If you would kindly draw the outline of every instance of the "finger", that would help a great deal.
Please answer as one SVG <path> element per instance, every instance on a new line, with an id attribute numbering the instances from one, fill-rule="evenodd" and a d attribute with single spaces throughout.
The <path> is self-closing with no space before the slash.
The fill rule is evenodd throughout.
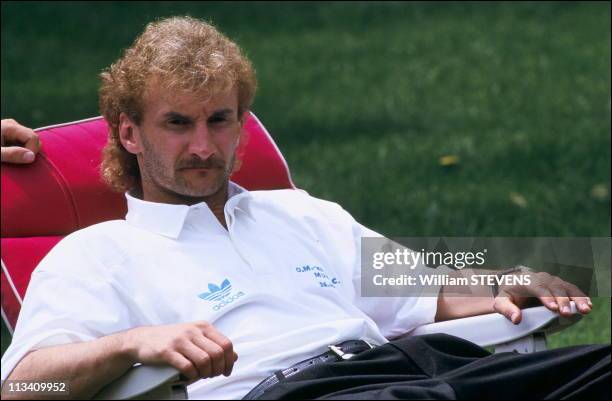
<path id="1" fill-rule="evenodd" d="M 223 372 L 224 376 L 229 376 L 233 368 L 233 365 L 237 357 L 237 356 L 234 352 L 232 342 L 224 335 L 213 326 L 211 325 L 203 332 L 204 336 L 212 341 L 222 348 L 224 355 L 225 366 Z"/>
<path id="2" fill-rule="evenodd" d="M 590 312 L 592 303 L 590 303 L 590 300 L 576 285 L 566 282 L 564 286 L 568 295 L 570 299 L 574 301 L 578 309 L 581 313 L 586 314 Z"/>
<path id="3" fill-rule="evenodd" d="M 520 323 L 522 317 L 520 308 L 515 304 L 509 293 L 503 292 L 499 296 L 495 298 L 494 305 L 494 310 L 499 313 L 503 315 L 507 318 L 514 324 Z"/>
<path id="4" fill-rule="evenodd" d="M 548 307 L 551 310 L 556 312 L 559 308 L 559 304 L 557 303 L 556 299 L 547 287 L 537 285 L 529 288 L 530 293 L 536 296 L 544 306 Z"/>
<path id="5" fill-rule="evenodd" d="M 9 143 L 15 143 L 24 144 L 26 148 L 30 149 L 32 152 L 37 153 L 40 148 L 40 141 L 38 135 L 31 129 L 23 126 L 13 120 L 8 121 L 4 120 L 1 128 L 3 140 Z"/>
<path id="6" fill-rule="evenodd" d="M 212 341 L 216 344 L 222 348 L 223 354 L 225 364 L 223 372 L 224 376 L 229 376 L 232 371 L 234 363 L 237 359 L 237 355 L 234 351 L 232 342 L 223 335 L 219 333 L 210 333 L 206 333 L 206 337 Z"/>
<path id="7" fill-rule="evenodd" d="M 555 300 L 559 306 L 559 313 L 564 316 L 568 316 L 571 315 L 570 300 L 565 289 L 560 285 L 554 285 L 548 288 L 555 298 Z"/>
<path id="8" fill-rule="evenodd" d="M 35 159 L 35 155 L 32 151 L 25 148 L 14 146 L 7 147 L 1 147 L 1 162 L 24 164 L 32 163 Z"/>
<path id="9" fill-rule="evenodd" d="M 35 132 L 34 135 L 25 143 L 25 147 L 35 153 L 39 153 L 41 146 L 42 148 L 42 144 L 39 137 Z"/>
<path id="10" fill-rule="evenodd" d="M 191 361 L 184 356 L 178 352 L 171 352 L 168 357 L 167 362 L 178 370 L 185 377 L 191 381 L 196 381 L 199 377 L 198 371 Z"/>
<path id="11" fill-rule="evenodd" d="M 200 378 L 212 377 L 212 370 L 211 359 L 207 352 L 206 352 L 193 342 L 189 341 L 182 345 L 179 350 L 186 358 L 190 360 L 193 365 L 197 368 Z"/>
<path id="12" fill-rule="evenodd" d="M 226 368 L 225 355 L 223 349 L 217 344 L 208 338 L 203 335 L 201 337 L 199 336 L 193 339 L 194 344 L 196 344 L 199 348 L 203 350 L 209 355 L 211 363 L 211 377 L 220 376 L 218 375 L 224 374 Z"/>

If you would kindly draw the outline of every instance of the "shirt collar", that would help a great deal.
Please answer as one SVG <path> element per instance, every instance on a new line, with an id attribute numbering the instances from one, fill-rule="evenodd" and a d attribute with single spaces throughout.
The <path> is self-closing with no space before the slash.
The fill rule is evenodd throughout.
<path id="1" fill-rule="evenodd" d="M 176 239 L 180 235 L 190 211 L 203 207 L 208 208 L 208 205 L 204 201 L 190 206 L 186 205 L 161 203 L 146 201 L 135 197 L 126 192 L 125 195 L 127 202 L 128 211 L 126 215 L 126 221 L 131 225 L 168 237 Z M 228 200 L 224 208 L 228 211 L 234 209 L 239 210 L 249 215 L 249 210 L 248 201 L 252 196 L 249 191 L 235 183 L 230 181 L 228 185 Z"/>

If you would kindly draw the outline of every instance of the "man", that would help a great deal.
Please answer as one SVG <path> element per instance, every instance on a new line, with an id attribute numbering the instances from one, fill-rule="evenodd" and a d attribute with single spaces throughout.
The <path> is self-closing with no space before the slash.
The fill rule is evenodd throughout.
<path id="1" fill-rule="evenodd" d="M 241 398 L 273 373 L 325 352 L 328 346 L 353 340 L 356 348 L 369 344 L 382 346 L 355 350 L 355 359 L 326 365 L 328 375 L 340 378 L 328 388 L 317 376 L 307 376 L 302 396 L 315 398 L 343 388 L 357 398 L 367 395 L 367 389 L 357 389 L 364 379 L 358 371 L 342 374 L 336 369 L 385 369 L 384 356 L 391 356 L 412 377 L 421 377 L 410 369 L 449 346 L 478 362 L 487 352 L 459 339 L 434 336 L 420 342 L 395 343 L 422 347 L 407 357 L 386 341 L 425 323 L 499 311 L 517 324 L 521 318 L 520 308 L 531 295 L 566 316 L 571 299 L 583 314 L 591 310 L 590 300 L 573 285 L 543 274 L 533 274 L 533 286 L 500 287 L 500 295 L 465 298 L 452 297 L 453 288 L 438 288 L 436 296 L 372 298 L 360 297 L 360 238 L 377 235 L 359 224 L 338 205 L 311 197 L 299 190 L 249 192 L 228 180 L 240 162 L 235 157 L 242 129 L 255 92 L 255 77 L 251 65 L 236 45 L 207 24 L 190 18 L 172 18 L 152 23 L 118 61 L 102 74 L 100 109 L 111 127 L 103 163 L 103 176 L 113 188 L 126 192 L 128 211 L 126 219 L 102 223 L 71 234 L 49 253 L 33 273 L 12 343 L 2 360 L 2 379 L 19 380 L 61 378 L 70 382 L 71 397 L 89 398 L 136 363 L 172 365 L 191 381 L 189 398 Z M 451 396 L 453 391 L 430 377 L 406 396 Z M 262 396 L 295 396 L 294 382 L 281 381 Z M 578 351 L 592 359 L 609 356 L 609 349 L 594 347 Z M 392 381 L 398 365 L 385 365 L 392 368 L 384 377 Z M 370 394 L 384 398 L 386 385 Z M 334 351 L 340 356 L 348 353 L 349 346 Z M 304 374 L 318 371 L 324 365 L 316 364 Z"/>

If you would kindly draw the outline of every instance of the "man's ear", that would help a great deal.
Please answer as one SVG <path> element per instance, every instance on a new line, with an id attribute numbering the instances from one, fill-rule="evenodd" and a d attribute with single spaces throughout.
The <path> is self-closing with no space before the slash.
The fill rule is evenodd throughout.
<path id="1" fill-rule="evenodd" d="M 140 137 L 140 131 L 138 127 L 125 113 L 121 112 L 119 118 L 119 138 L 124 148 L 130 153 L 134 154 L 138 154 L 142 152 L 142 149 Z"/>
<path id="2" fill-rule="evenodd" d="M 235 146 L 238 147 L 240 146 L 240 142 L 241 142 L 246 139 L 244 130 L 246 122 L 248 118 L 250 113 L 248 109 L 242 113 L 239 117 L 240 133 L 237 139 L 236 140 Z"/>
<path id="3" fill-rule="evenodd" d="M 243 114 L 239 115 L 239 121 L 241 128 L 244 128 L 244 124 L 245 125 L 250 113 L 249 110 L 247 110 L 243 112 L 241 113 Z"/>

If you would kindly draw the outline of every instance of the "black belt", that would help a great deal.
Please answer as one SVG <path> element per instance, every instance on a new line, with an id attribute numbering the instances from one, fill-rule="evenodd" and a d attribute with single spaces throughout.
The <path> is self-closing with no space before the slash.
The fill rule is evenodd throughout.
<path id="1" fill-rule="evenodd" d="M 362 340 L 349 340 L 336 345 L 327 346 L 330 350 L 317 356 L 305 360 L 297 363 L 286 369 L 277 371 L 272 375 L 265 379 L 252 389 L 242 400 L 251 400 L 256 399 L 262 395 L 274 385 L 278 383 L 282 380 L 305 370 L 316 365 L 336 361 L 348 360 L 353 356 L 374 347 L 366 341 Z"/>

